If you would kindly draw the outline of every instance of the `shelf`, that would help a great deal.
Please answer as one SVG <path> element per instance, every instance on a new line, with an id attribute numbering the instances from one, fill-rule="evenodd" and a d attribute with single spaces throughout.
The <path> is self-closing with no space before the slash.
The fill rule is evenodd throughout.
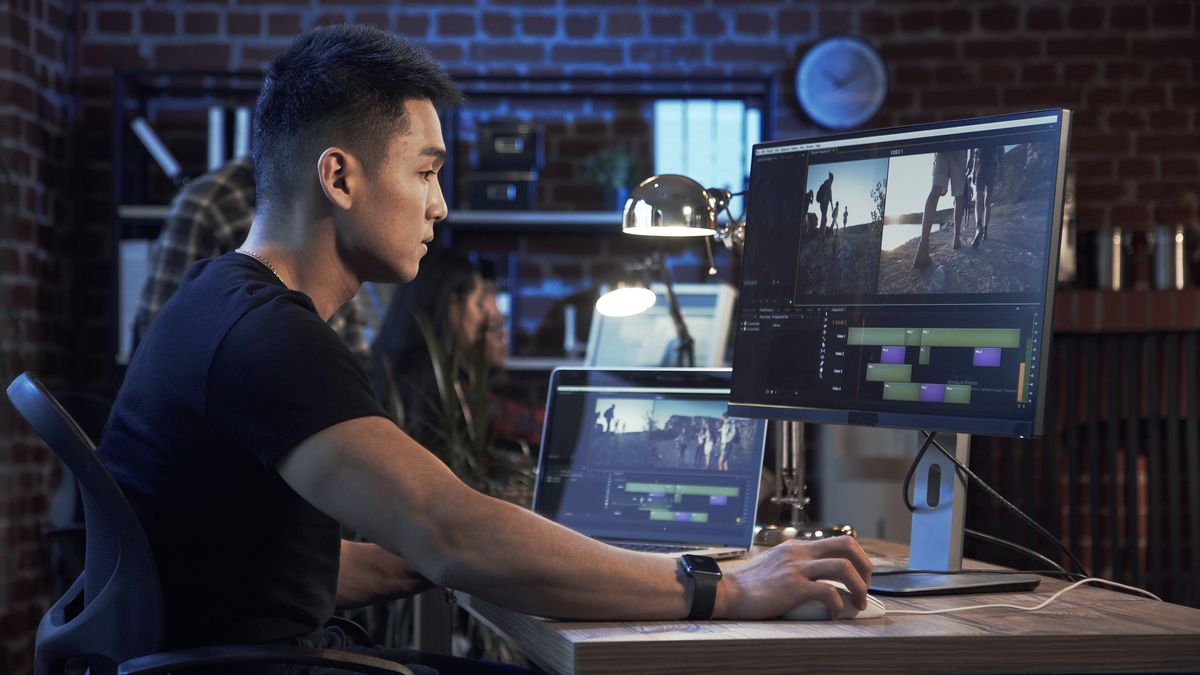
<path id="1" fill-rule="evenodd" d="M 506 366 L 511 370 L 530 371 L 548 371 L 558 367 L 578 367 L 584 365 L 584 361 L 580 359 L 574 359 L 562 357 L 510 357 Z"/>
<path id="2" fill-rule="evenodd" d="M 1200 330 L 1200 290 L 1192 288 L 1183 290 L 1139 290 L 1125 291 L 1059 290 L 1056 295 L 1053 330 L 1057 333 L 1126 333 Z"/>
<path id="3" fill-rule="evenodd" d="M 118 206 L 117 213 L 118 217 L 125 220 L 165 220 L 169 212 L 169 206 L 165 205 L 152 205 L 124 204 Z"/>
<path id="4" fill-rule="evenodd" d="M 456 230 L 502 230 L 506 232 L 517 231 L 572 231 L 598 233 L 608 232 L 620 233 L 622 214 L 616 211 L 538 211 L 452 210 L 445 221 L 445 225 Z"/>

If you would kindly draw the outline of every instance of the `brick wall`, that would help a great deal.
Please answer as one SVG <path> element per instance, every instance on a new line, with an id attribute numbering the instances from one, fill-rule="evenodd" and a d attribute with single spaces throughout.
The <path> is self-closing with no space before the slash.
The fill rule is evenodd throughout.
<path id="1" fill-rule="evenodd" d="M 74 19 L 65 1 L 9 2 L 0 15 L 0 380 L 6 385 L 21 369 L 34 369 L 50 382 L 63 382 L 64 337 L 68 328 L 64 235 L 71 215 L 64 196 L 71 105 L 66 97 L 70 55 L 69 24 Z M 51 492 L 57 482 L 57 466 L 51 455 L 18 420 L 7 400 L 0 404 L 0 673 L 28 672 L 32 664 L 32 630 L 50 600 L 46 556 L 40 532 Z"/>
<path id="2" fill-rule="evenodd" d="M 78 388 L 103 388 L 110 342 L 111 260 L 95 252 L 109 250 L 111 178 L 111 72 L 116 67 L 247 69 L 260 67 L 298 31 L 315 25 L 348 21 L 371 24 L 419 41 L 454 72 L 465 74 L 738 74 L 775 76 L 780 84 L 777 136 L 813 133 L 792 104 L 791 72 L 799 49 L 821 35 L 849 32 L 877 44 L 887 61 L 892 89 L 875 126 L 1064 105 L 1079 112 L 1071 159 L 1078 176 L 1079 225 L 1086 230 L 1112 225 L 1144 229 L 1158 222 L 1197 223 L 1197 205 L 1177 196 L 1200 180 L 1200 87 L 1197 83 L 1197 24 L 1200 14 L 1194 2 L 1012 0 L 1005 2 L 937 0 L 769 2 L 718 0 L 674 0 L 655 3 L 632 0 L 430 0 L 425 2 L 362 0 L 161 1 L 97 0 L 79 4 L 79 27 L 70 34 L 79 49 L 78 67 L 71 67 L 78 113 L 65 140 L 61 130 L 63 107 L 39 96 L 42 91 L 60 92 L 63 62 L 53 66 L 63 36 L 52 14 L 64 3 L 23 1 L 0 31 L 7 52 L 24 56 L 0 60 L 0 78 L 26 78 L 22 123 L 39 145 L 23 151 L 31 165 L 14 173 L 39 178 L 21 185 L 19 217 L 0 240 L 5 302 L 31 311 L 41 302 L 46 308 L 28 317 L 37 353 L 72 352 L 71 383 Z M 53 175 L 53 158 L 67 139 L 78 147 L 77 218 L 68 224 L 57 220 L 66 182 Z M 63 279 L 71 279 L 72 325 L 68 335 L 62 327 Z M 27 640 L 31 620 L 0 626 L 0 634 Z M 13 472 L 12 441 L 4 443 L 0 477 Z M 74 228 L 69 251 L 46 228 Z M 31 501 L 41 488 L 37 478 L 32 487 L 2 493 Z M 29 564 L 5 571 L 0 590 L 17 574 L 32 575 Z M 32 27 L 13 42 L 19 15 Z"/>

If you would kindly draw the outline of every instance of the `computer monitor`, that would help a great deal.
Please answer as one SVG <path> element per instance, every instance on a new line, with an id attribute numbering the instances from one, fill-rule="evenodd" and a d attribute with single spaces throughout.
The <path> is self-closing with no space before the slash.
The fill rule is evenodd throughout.
<path id="1" fill-rule="evenodd" d="M 966 457 L 968 434 L 1029 436 L 1041 433 L 1064 188 L 1070 111 L 1058 109 L 758 144 L 753 148 L 730 412 L 739 416 L 956 432 L 960 459 Z M 957 471 L 931 448 L 916 471 L 911 569 L 953 570 L 960 564 L 964 495 L 954 479 Z M 954 574 L 916 578 L 880 577 L 873 587 L 877 592 L 930 592 L 956 585 Z M 882 588 L 885 581 L 904 588 Z"/>
<path id="2" fill-rule="evenodd" d="M 624 317 L 609 317 L 595 311 L 590 330 L 585 359 L 586 366 L 607 367 L 666 367 L 676 365 L 677 331 L 669 313 L 665 285 L 654 284 L 650 287 L 657 295 L 655 305 L 642 313 Z M 673 288 L 678 300 L 682 316 L 695 343 L 695 366 L 700 367 L 725 367 L 725 354 L 736 295 L 736 291 L 726 283 L 705 284 L 674 284 Z"/>

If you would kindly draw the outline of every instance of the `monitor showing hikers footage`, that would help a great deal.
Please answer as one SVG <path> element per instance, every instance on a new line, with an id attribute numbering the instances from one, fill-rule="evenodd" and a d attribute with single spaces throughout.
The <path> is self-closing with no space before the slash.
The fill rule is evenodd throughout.
<path id="1" fill-rule="evenodd" d="M 733 368 L 731 414 L 747 416 L 1016 436 L 1040 434 L 1063 199 L 1070 111 L 1041 111 L 759 144 L 753 152 Z"/>

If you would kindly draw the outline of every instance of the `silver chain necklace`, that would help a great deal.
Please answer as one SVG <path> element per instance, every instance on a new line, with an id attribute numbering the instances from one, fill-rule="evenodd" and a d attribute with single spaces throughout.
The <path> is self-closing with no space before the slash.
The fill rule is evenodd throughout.
<path id="1" fill-rule="evenodd" d="M 279 273 L 273 265 L 268 260 L 248 249 L 238 248 L 235 252 L 248 256 L 258 261 L 274 274 L 274 275 L 286 288 L 287 284 L 284 281 Z"/>

